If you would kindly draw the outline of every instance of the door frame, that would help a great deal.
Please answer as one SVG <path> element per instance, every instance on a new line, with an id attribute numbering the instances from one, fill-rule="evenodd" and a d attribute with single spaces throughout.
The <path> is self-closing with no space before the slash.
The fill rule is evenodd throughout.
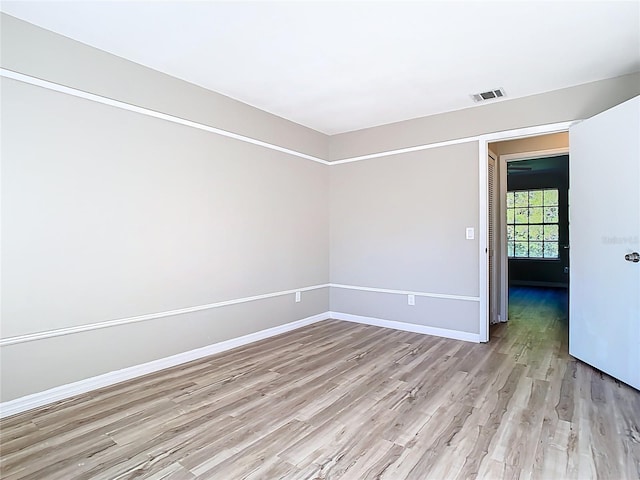
<path id="1" fill-rule="evenodd" d="M 488 187 L 487 168 L 488 144 L 492 142 L 524 138 L 554 133 L 567 132 L 571 126 L 583 120 L 576 120 L 503 131 L 478 136 L 478 156 L 479 228 L 478 236 L 479 264 L 479 342 L 489 342 L 489 297 L 488 244 Z"/>
<path id="2" fill-rule="evenodd" d="M 560 147 L 560 148 L 501 155 L 499 155 L 500 174 L 499 183 L 499 194 L 501 199 L 506 198 L 507 188 L 507 164 L 515 161 L 535 159 L 569 154 L 569 147 Z M 507 234 L 506 222 L 502 221 L 499 224 L 500 233 L 498 238 L 500 255 L 499 287 L 500 295 L 499 318 L 502 323 L 508 321 L 508 259 L 507 250 L 504 246 L 504 240 Z M 506 203 L 502 201 L 499 204 L 499 213 L 501 221 L 506 218 Z"/>
<path id="3" fill-rule="evenodd" d="M 491 223 L 491 204 L 493 204 L 493 226 L 494 231 L 493 240 L 489 237 L 488 254 L 488 268 L 491 267 L 491 253 L 493 249 L 493 267 L 496 271 L 492 272 L 489 268 L 489 288 L 488 292 L 489 302 L 489 325 L 500 321 L 500 306 L 497 301 L 500 290 L 500 277 L 496 267 L 496 261 L 500 261 L 497 255 L 500 249 L 500 245 L 498 239 L 501 234 L 497 220 L 501 214 L 498 205 L 498 200 L 500 196 L 499 186 L 500 182 L 499 170 L 500 166 L 499 155 L 488 149 L 487 162 L 489 166 L 493 160 L 494 172 L 494 179 L 493 192 L 488 191 L 489 198 L 493 194 L 493 202 L 488 202 L 488 209 L 489 215 L 488 222 Z M 490 290 L 493 284 L 493 292 Z M 494 311 L 492 313 L 492 303 Z"/>

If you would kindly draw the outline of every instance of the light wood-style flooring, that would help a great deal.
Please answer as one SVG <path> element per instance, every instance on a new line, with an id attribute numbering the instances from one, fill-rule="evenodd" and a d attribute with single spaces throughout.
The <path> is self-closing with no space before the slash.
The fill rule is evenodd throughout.
<path id="1" fill-rule="evenodd" d="M 394 479 L 636 479 L 640 477 L 640 393 L 567 356 L 566 295 L 559 290 L 519 289 L 511 297 L 510 323 L 494 327 L 490 344 L 476 344 L 344 322 L 327 320 L 283 335 L 8 418 L 0 422 L 2 479 L 239 479 Z"/>

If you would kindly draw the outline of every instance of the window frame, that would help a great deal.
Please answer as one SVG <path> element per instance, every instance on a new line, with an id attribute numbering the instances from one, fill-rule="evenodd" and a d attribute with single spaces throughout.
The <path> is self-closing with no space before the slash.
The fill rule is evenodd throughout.
<path id="1" fill-rule="evenodd" d="M 539 261 L 552 262 L 561 260 L 560 243 L 560 189 L 557 187 L 541 187 L 537 188 L 507 190 L 505 200 L 505 208 L 506 252 L 507 260 L 524 261 Z M 531 223 L 527 217 L 527 223 L 516 223 L 516 211 L 522 208 L 527 209 L 527 216 L 529 216 L 532 208 L 539 208 L 542 210 L 540 222 L 535 222 Z M 529 239 L 528 229 L 532 226 L 537 226 L 542 227 L 542 239 L 539 241 Z M 544 227 L 548 225 L 551 226 L 556 226 L 556 240 L 544 240 Z M 556 222 L 545 222 L 544 207 L 556 208 Z M 556 244 L 556 256 L 552 257 L 544 257 L 544 248 L 546 243 L 551 244 Z M 515 232 L 517 226 L 527 226 L 527 239 L 518 241 Z M 556 200 L 554 205 L 545 205 L 545 191 L 555 191 Z M 541 245 L 542 256 L 538 257 L 529 255 L 531 242 L 532 243 Z M 541 205 L 531 205 L 531 192 L 541 192 L 543 199 Z M 527 256 L 516 256 L 516 243 L 527 243 Z M 516 205 L 516 193 L 521 193 L 526 191 L 527 205 Z M 513 192 L 514 197 L 512 207 L 508 203 L 508 195 Z M 509 227 L 513 227 L 513 239 L 509 241 Z M 509 223 L 509 212 L 513 210 L 513 219 Z M 509 255 L 509 247 L 513 244 L 513 255 Z"/>

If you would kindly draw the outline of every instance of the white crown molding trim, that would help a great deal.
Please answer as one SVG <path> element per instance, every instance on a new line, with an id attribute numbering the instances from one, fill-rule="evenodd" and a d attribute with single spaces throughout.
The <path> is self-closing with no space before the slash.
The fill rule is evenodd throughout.
<path id="1" fill-rule="evenodd" d="M 446 294 L 426 292 L 399 290 L 388 289 L 339 284 L 330 283 L 328 287 L 354 290 L 381 293 L 407 295 L 411 295 L 423 297 L 468 301 L 479 302 L 481 298 L 478 296 L 469 296 L 450 294 Z"/>
<path id="2" fill-rule="evenodd" d="M 566 131 L 572 125 L 578 123 L 582 120 L 571 121 L 541 125 L 512 130 L 501 131 L 489 133 L 420 145 L 359 156 L 342 159 L 329 162 L 329 165 L 337 165 L 390 156 L 453 145 L 478 141 L 488 141 L 501 140 L 509 136 L 509 139 L 515 139 L 538 135 L 556 133 Z"/>
<path id="3" fill-rule="evenodd" d="M 89 324 L 63 328 L 4 338 L 0 340 L 0 347 L 49 338 L 94 330 L 139 322 L 162 318 L 216 308 L 260 300 L 286 295 L 315 290 L 329 287 L 329 284 L 321 284 L 312 286 L 265 294 L 202 305 L 167 311 L 148 314 L 124 318 Z"/>
<path id="4" fill-rule="evenodd" d="M 231 138 L 301 158 L 328 165 L 330 162 L 317 157 L 283 147 L 242 135 L 176 116 L 156 111 L 110 98 L 73 88 L 7 69 L 0 68 L 0 76 L 8 78 L 32 85 L 110 106 L 156 118 Z"/>
<path id="5" fill-rule="evenodd" d="M 145 115 L 183 125 L 259 146 L 330 166 L 337 165 L 390 156 L 477 141 L 488 141 L 499 140 L 507 138 L 514 139 L 541 134 L 566 131 L 572 125 L 580 122 L 581 120 L 563 122 L 489 133 L 414 146 L 330 161 L 273 144 L 190 120 L 138 106 L 56 83 L 0 67 L 0 76 L 88 100 Z"/>
<path id="6" fill-rule="evenodd" d="M 210 345 L 156 360 L 100 375 L 18 398 L 0 404 L 0 419 L 32 409 L 46 405 L 97 389 L 109 386 L 144 375 L 155 372 L 212 355 L 300 328 L 329 318 L 329 313 L 325 312 L 313 316 Z"/>
<path id="7" fill-rule="evenodd" d="M 467 137 L 445 141 L 438 142 L 393 150 L 353 157 L 343 159 L 329 162 L 330 165 L 338 165 L 355 162 L 372 159 L 420 151 L 447 146 L 477 141 L 479 139 L 478 135 L 473 137 Z"/>
<path id="8" fill-rule="evenodd" d="M 480 342 L 479 334 L 441 328 L 421 325 L 410 323 L 383 319 L 372 317 L 363 316 L 331 311 L 329 314 L 331 319 L 346 321 L 404 331 L 441 337 L 478 343 Z"/>

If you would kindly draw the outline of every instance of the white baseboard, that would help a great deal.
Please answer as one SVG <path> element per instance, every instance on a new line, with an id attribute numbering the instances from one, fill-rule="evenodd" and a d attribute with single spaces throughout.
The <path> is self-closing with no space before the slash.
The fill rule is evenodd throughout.
<path id="1" fill-rule="evenodd" d="M 174 355 L 142 364 L 103 374 L 8 401 L 0 404 L 0 419 L 94 390 L 112 385 L 144 375 L 182 364 L 277 335 L 309 325 L 329 318 L 329 313 L 325 312 L 313 316 L 210 345 Z"/>
<path id="2" fill-rule="evenodd" d="M 479 334 L 428 326 L 396 321 L 382 319 L 338 312 L 329 312 L 330 318 L 340 320 L 370 325 L 417 333 L 466 341 L 480 343 L 480 339 Z"/>
<path id="3" fill-rule="evenodd" d="M 329 318 L 399 330 L 479 343 L 479 335 L 472 333 L 426 326 L 408 323 L 336 312 L 325 312 L 310 317 L 192 350 L 142 364 L 103 374 L 8 401 L 0 404 L 0 418 L 7 417 L 91 391 L 182 364 L 300 328 Z"/>

